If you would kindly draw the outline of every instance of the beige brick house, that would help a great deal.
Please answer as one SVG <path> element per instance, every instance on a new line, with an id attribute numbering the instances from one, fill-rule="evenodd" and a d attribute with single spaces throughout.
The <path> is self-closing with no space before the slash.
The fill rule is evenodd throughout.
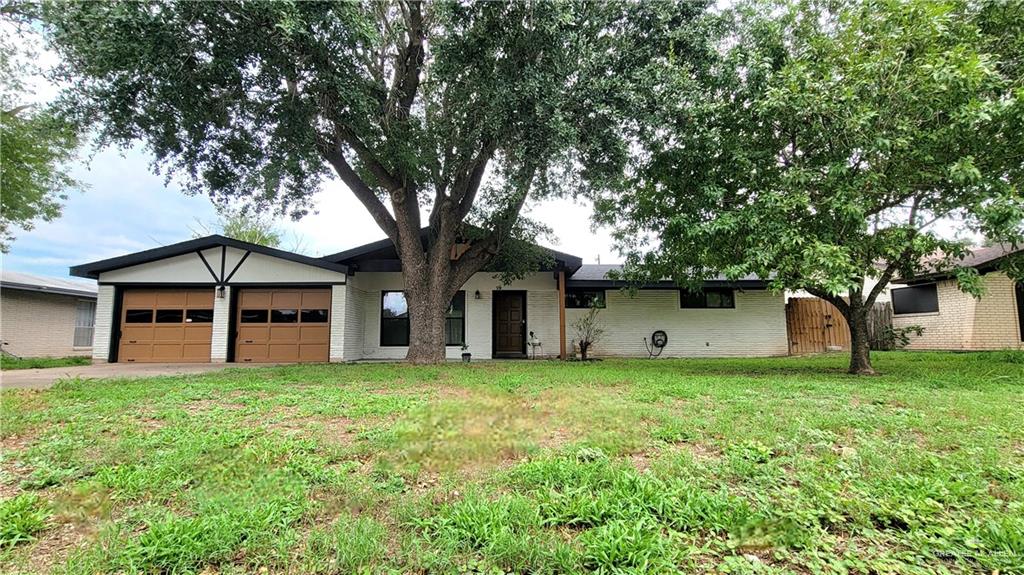
<path id="1" fill-rule="evenodd" d="M 0 276 L 0 337 L 4 351 L 19 357 L 57 357 L 91 356 L 97 292 L 95 284 L 3 270 Z"/>
<path id="2" fill-rule="evenodd" d="M 911 336 L 909 349 L 964 350 L 1024 349 L 1024 284 L 1014 282 L 998 267 L 1005 257 L 1021 251 L 995 246 L 977 249 L 960 264 L 976 268 L 982 276 L 986 293 L 979 299 L 960 291 L 955 279 L 945 274 L 926 274 L 900 280 L 908 286 L 891 290 L 894 313 L 893 327 L 921 326 L 925 329 L 921 336 Z"/>

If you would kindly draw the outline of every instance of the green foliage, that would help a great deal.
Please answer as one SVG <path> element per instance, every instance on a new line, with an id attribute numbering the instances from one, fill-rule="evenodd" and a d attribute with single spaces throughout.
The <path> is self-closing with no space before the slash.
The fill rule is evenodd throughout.
<path id="1" fill-rule="evenodd" d="M 218 208 L 218 220 L 210 225 L 197 221 L 198 229 L 193 229 L 193 237 L 197 238 L 215 233 L 239 240 L 269 247 L 281 247 L 283 232 L 276 225 L 270 215 L 249 210 L 228 208 L 223 206 Z"/>
<path id="2" fill-rule="evenodd" d="M 616 228 L 617 243 L 628 252 L 626 277 L 639 282 L 671 277 L 681 282 L 694 282 L 723 273 L 732 280 L 752 274 L 771 279 L 775 288 L 802 289 L 827 297 L 849 294 L 851 305 L 872 304 L 864 279 L 879 276 L 881 288 L 892 278 L 925 270 L 921 257 L 940 252 L 927 269 L 951 269 L 964 253 L 965 244 L 942 233 L 936 222 L 950 221 L 997 241 L 1024 241 L 1021 156 L 1024 152 L 1024 81 L 1019 64 L 1023 14 L 1017 3 L 916 0 L 873 0 L 865 2 L 742 2 L 705 22 L 718 51 L 716 59 L 705 67 L 686 60 L 671 60 L 637 85 L 639 117 L 621 125 L 637 140 L 629 178 L 608 184 L 598 202 L 597 219 Z M 977 295 L 981 284 L 964 280 L 960 287 Z"/>
<path id="3" fill-rule="evenodd" d="M 33 494 L 20 494 L 0 502 L 0 549 L 35 540 L 37 534 L 46 529 L 51 513 L 44 500 Z"/>
<path id="4" fill-rule="evenodd" d="M 16 30 L 15 34 L 0 39 L 0 188 L 0 251 L 7 252 L 14 238 L 15 228 L 30 231 L 38 220 L 49 221 L 59 217 L 68 190 L 81 186 L 68 174 L 68 163 L 74 159 L 79 142 L 76 127 L 49 108 L 34 100 L 35 96 L 25 84 L 29 77 L 40 73 L 31 62 L 35 55 L 29 46 L 31 35 L 23 28 L 28 27 L 27 13 L 21 14 L 29 5 L 11 2 L 0 14 L 0 23 L 5 24 L 5 30 Z"/>
<path id="5" fill-rule="evenodd" d="M 30 369 L 87 365 L 91 364 L 91 358 L 87 357 L 43 358 L 17 358 L 5 355 L 0 355 L 0 369 L 7 370 Z"/>
<path id="6" fill-rule="evenodd" d="M 1024 469 L 1020 457 L 1024 370 L 1018 352 L 985 353 L 878 353 L 881 376 L 851 382 L 837 357 L 709 360 L 604 360 L 601 364 L 526 362 L 420 367 L 386 364 L 284 366 L 158 378 L 69 382 L 46 391 L 2 391 L 0 489 L 15 496 L 1 503 L 0 530 L 13 526 L 45 541 L 5 546 L 0 552 L 0 572 L 36 572 L 41 559 L 58 573 L 198 573 L 433 573 L 842 572 L 931 573 L 939 564 L 952 573 L 1018 570 L 1024 531 Z M 44 490 L 25 494 L 24 480 L 34 476 L 51 478 Z M 76 546 L 52 545 L 73 534 Z"/>

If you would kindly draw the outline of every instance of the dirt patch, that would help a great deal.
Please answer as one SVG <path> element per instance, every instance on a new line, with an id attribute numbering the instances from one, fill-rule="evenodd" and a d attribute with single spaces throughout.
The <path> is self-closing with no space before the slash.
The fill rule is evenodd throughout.
<path id="1" fill-rule="evenodd" d="M 191 415 L 195 415 L 218 409 L 224 409 L 234 411 L 243 409 L 247 406 L 241 403 L 216 400 L 195 400 L 187 403 L 182 406 L 185 411 Z"/>
<path id="2" fill-rule="evenodd" d="M 722 452 L 719 448 L 701 443 L 689 442 L 680 442 L 672 445 L 673 449 L 677 451 L 689 453 L 695 460 L 704 461 L 716 459 L 722 457 Z"/>
<path id="3" fill-rule="evenodd" d="M 335 417 L 337 418 L 314 420 L 319 424 L 323 426 L 323 436 L 326 440 L 337 444 L 350 445 L 354 442 L 358 431 L 354 426 L 355 421 L 346 417 Z"/>

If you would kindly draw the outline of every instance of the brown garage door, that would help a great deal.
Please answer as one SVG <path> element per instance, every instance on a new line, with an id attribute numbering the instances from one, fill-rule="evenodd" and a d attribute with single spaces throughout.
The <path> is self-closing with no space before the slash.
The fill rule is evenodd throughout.
<path id="1" fill-rule="evenodd" d="M 242 289 L 239 295 L 237 309 L 237 334 L 235 362 L 328 362 L 331 291 L 327 289 Z"/>
<path id="2" fill-rule="evenodd" d="M 210 362 L 214 293 L 212 288 L 198 289 L 127 289 L 122 302 L 121 327 L 118 360 L 125 362 Z"/>

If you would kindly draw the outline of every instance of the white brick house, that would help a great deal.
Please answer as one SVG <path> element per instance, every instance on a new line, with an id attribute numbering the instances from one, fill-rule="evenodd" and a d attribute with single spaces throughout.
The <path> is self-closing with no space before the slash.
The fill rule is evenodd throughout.
<path id="1" fill-rule="evenodd" d="M 71 274 L 100 282 L 93 356 L 95 361 L 240 362 L 344 361 L 403 358 L 407 354 L 408 320 L 400 261 L 388 239 L 318 259 L 215 235 L 75 267 Z M 578 257 L 547 249 L 550 265 L 521 279 L 503 284 L 492 271 L 476 273 L 454 299 L 446 323 L 447 357 L 458 360 L 465 346 L 475 359 L 553 357 L 571 353 L 573 321 L 595 302 L 607 334 L 592 350 L 595 356 L 648 356 L 644 341 L 660 330 L 668 337 L 660 357 L 786 355 L 787 349 L 784 295 L 767 292 L 765 282 L 753 277 L 738 282 L 706 281 L 704 292 L 691 294 L 667 282 L 645 286 L 631 295 L 607 276 L 612 266 L 584 266 Z"/>
<path id="2" fill-rule="evenodd" d="M 3 270 L 0 280 L 0 337 L 4 351 L 19 357 L 59 357 L 92 355 L 93 326 L 97 297 L 96 284 L 48 277 Z"/>
<path id="3" fill-rule="evenodd" d="M 894 312 L 893 321 L 894 327 L 920 326 L 924 328 L 922 336 L 911 336 L 909 349 L 929 350 L 975 350 L 1024 349 L 1024 284 L 1016 283 L 997 268 L 1004 257 L 1021 250 L 1010 250 L 998 246 L 977 249 L 961 264 L 976 268 L 982 276 L 985 292 L 978 300 L 960 290 L 955 279 L 943 274 L 927 274 L 900 280 L 908 286 L 892 290 Z"/>

